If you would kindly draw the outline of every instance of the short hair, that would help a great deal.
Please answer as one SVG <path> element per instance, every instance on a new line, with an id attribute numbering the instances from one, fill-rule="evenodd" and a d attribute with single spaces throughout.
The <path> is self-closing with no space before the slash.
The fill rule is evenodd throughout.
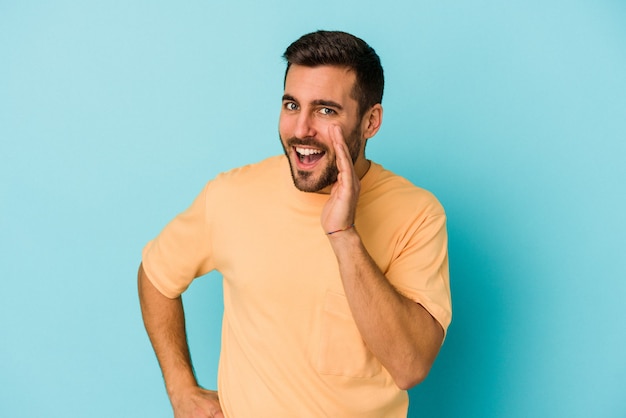
<path id="1" fill-rule="evenodd" d="M 382 99 L 384 87 L 384 75 L 380 60 L 374 49 L 361 39 L 348 33 L 339 31 L 325 31 L 321 30 L 304 35 L 290 45 L 282 56 L 288 62 L 285 74 L 285 82 L 290 66 L 293 64 L 311 67 L 330 65 L 346 67 L 355 72 L 356 80 L 351 96 L 358 102 L 360 118 L 370 108 L 376 104 L 382 103 Z"/>

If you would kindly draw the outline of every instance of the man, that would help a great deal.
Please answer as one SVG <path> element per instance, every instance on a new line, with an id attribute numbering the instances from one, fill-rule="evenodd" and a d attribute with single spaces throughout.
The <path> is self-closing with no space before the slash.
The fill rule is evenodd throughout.
<path id="1" fill-rule="evenodd" d="M 286 154 L 224 173 L 209 182 L 193 203 L 145 247 L 139 273 L 139 292 L 144 321 L 162 370 L 176 418 L 197 417 L 398 417 L 407 415 L 408 401 L 406 390 L 424 380 L 439 350 L 451 318 L 445 214 L 435 197 L 365 158 L 365 142 L 377 133 L 382 121 L 383 72 L 378 56 L 365 42 L 347 33 L 319 31 L 302 37 L 286 49 L 287 66 L 278 132 Z M 217 393 L 199 387 L 193 373 L 186 340 L 181 294 L 194 278 L 217 269 L 224 277 L 224 315 Z"/>

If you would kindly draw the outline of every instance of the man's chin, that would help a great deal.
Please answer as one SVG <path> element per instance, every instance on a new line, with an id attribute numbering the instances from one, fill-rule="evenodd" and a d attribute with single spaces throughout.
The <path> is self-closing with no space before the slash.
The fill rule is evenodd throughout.
<path id="1" fill-rule="evenodd" d="M 303 192 L 314 193 L 319 191 L 320 189 L 316 181 L 308 176 L 302 176 L 300 173 L 295 174 L 293 179 L 294 185 L 298 190 Z M 311 173 L 305 172 L 307 175 Z"/>
<path id="2" fill-rule="evenodd" d="M 330 189 L 330 187 L 336 180 L 336 174 L 333 179 L 332 173 L 322 173 L 322 176 L 315 176 L 313 172 L 299 170 L 292 174 L 294 185 L 297 189 L 303 192 L 314 193 L 325 192 Z"/>

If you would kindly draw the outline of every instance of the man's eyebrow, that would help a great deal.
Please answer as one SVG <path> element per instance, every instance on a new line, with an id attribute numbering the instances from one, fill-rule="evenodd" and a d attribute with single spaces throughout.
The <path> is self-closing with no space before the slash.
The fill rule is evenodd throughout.
<path id="1" fill-rule="evenodd" d="M 343 110 L 343 106 L 340 105 L 340 104 L 333 101 L 326 100 L 320 99 L 321 100 L 316 100 L 312 102 L 313 105 L 318 106 L 322 106 L 335 108 L 339 110 Z"/>
<path id="2" fill-rule="evenodd" d="M 334 108 L 338 110 L 343 110 L 343 106 L 336 102 L 328 100 L 320 99 L 314 101 L 310 103 L 315 106 L 321 106 L 330 107 Z M 282 101 L 286 101 L 299 102 L 294 97 L 288 94 L 284 94 L 282 97 Z"/>

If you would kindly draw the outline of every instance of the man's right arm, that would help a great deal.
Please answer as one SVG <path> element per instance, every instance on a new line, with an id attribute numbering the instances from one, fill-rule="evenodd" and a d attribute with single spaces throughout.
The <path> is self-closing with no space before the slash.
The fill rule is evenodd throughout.
<path id="1" fill-rule="evenodd" d="M 160 293 L 148 278 L 141 263 L 138 273 L 138 290 L 144 324 L 161 368 L 165 382 L 168 395 L 172 404 L 175 418 L 223 418 L 217 392 L 206 390 L 198 386 L 193 372 L 185 330 L 185 322 L 183 306 L 181 297 L 170 299 Z"/>

